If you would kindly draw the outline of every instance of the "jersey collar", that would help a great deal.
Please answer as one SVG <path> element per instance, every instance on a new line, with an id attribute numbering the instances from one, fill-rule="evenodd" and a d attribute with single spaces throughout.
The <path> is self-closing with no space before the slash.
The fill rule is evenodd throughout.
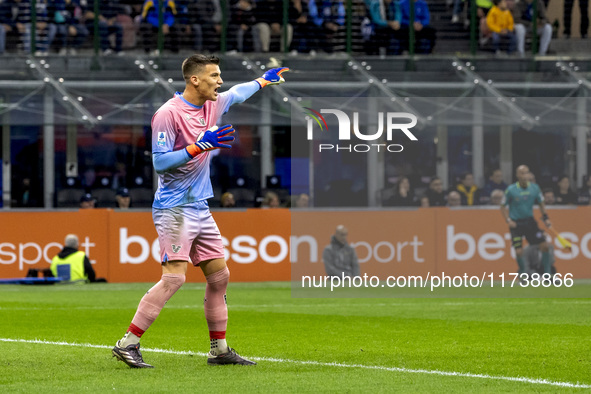
<path id="1" fill-rule="evenodd" d="M 517 183 L 516 181 L 516 186 L 521 189 L 522 188 L 519 181 Z M 528 188 L 530 186 L 530 182 L 528 180 L 526 188 Z"/>
<path id="2" fill-rule="evenodd" d="M 193 108 L 197 109 L 201 109 L 204 107 L 202 106 L 198 106 L 193 104 L 189 102 L 183 97 L 182 93 L 177 91 L 176 93 L 175 91 L 175 96 L 179 98 L 188 105 L 192 107 Z"/>

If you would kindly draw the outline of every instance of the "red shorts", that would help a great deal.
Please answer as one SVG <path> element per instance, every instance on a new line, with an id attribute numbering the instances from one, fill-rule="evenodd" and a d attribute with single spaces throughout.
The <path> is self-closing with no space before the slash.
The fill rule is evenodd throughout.
<path id="1" fill-rule="evenodd" d="M 153 208 L 153 219 L 159 239 L 161 262 L 174 261 L 190 261 L 196 266 L 202 261 L 224 258 L 224 249 L 220 232 L 212 216 L 206 201 L 200 201 L 188 205 L 159 209 Z"/>

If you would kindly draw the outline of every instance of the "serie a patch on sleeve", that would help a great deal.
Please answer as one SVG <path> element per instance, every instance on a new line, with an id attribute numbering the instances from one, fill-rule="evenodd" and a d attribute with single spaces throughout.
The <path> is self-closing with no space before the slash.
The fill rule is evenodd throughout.
<path id="1" fill-rule="evenodd" d="M 161 133 L 158 133 L 157 145 L 160 146 L 165 146 L 165 133 L 163 132 L 159 132 Z"/>

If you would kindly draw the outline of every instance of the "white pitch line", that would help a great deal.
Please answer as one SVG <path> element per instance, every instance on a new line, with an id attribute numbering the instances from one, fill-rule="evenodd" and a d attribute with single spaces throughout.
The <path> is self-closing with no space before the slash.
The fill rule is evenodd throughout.
<path id="1" fill-rule="evenodd" d="M 53 307 L 48 305 L 41 307 L 37 306 L 31 307 L 0 307 L 0 311 L 16 311 L 20 310 L 25 311 L 29 310 L 32 311 L 41 310 L 45 311 L 54 310 L 104 310 L 127 309 L 136 309 L 138 304 L 131 304 L 128 306 L 83 306 L 61 307 Z M 239 308 L 249 309 L 264 308 L 284 308 L 288 307 L 295 308 L 318 308 L 323 307 L 334 308 L 336 304 L 330 303 L 306 304 L 254 304 L 229 304 L 228 309 Z M 396 306 L 425 305 L 421 303 L 404 303 L 394 302 L 392 303 L 362 303 L 352 304 L 348 307 L 361 307 L 368 306 L 381 307 Z M 457 306 L 485 306 L 487 303 L 471 302 L 444 302 L 433 305 L 435 307 L 448 306 L 452 307 Z M 203 307 L 200 303 L 189 305 L 167 305 L 165 309 L 199 309 Z M 525 301 L 527 302 L 505 302 L 504 305 L 509 304 L 523 305 L 530 304 L 540 305 L 538 302 Z M 591 304 L 591 300 L 582 300 L 576 301 L 568 300 L 568 305 L 579 304 Z M 553 301 L 546 304 L 567 304 L 566 299 L 564 302 L 560 301 Z"/>
<path id="2" fill-rule="evenodd" d="M 468 373 L 449 371 L 414 369 L 356 364 L 349 364 L 333 362 L 332 363 L 315 361 L 297 360 L 263 357 L 247 357 L 250 359 L 260 361 L 306 365 L 347 368 L 354 368 L 404 373 L 436 375 L 443 376 L 474 378 L 507 381 L 570 388 L 574 388 L 591 389 L 591 384 L 585 384 L 566 382 L 552 381 L 545 379 L 537 379 L 522 377 L 514 377 Z M 28 340 L 24 339 L 0 338 L 0 342 L 22 343 L 52 345 L 105 349 L 112 349 L 112 346 L 78 343 L 71 343 L 63 341 Z M 178 355 L 195 355 L 205 357 L 207 353 L 188 351 L 179 351 L 156 348 L 142 348 L 142 352 L 151 352 Z"/>

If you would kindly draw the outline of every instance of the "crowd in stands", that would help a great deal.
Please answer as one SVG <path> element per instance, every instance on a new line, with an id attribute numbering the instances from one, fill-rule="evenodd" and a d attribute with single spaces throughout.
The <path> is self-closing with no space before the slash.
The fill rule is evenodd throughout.
<path id="1" fill-rule="evenodd" d="M 346 2 L 342 0 L 289 0 L 288 23 L 284 29 L 283 0 L 228 0 L 224 7 L 219 0 L 102 0 L 95 16 L 94 0 L 37 0 L 35 4 L 36 18 L 35 53 L 42 56 L 54 51 L 62 55 L 75 54 L 83 46 L 92 47 L 92 38 L 97 20 L 100 50 L 103 54 L 120 53 L 124 50 L 138 48 L 156 55 L 157 47 L 158 27 L 161 22 L 165 49 L 174 53 L 183 48 L 199 51 L 217 52 L 221 50 L 223 8 L 228 11 L 226 37 L 228 51 L 247 52 L 262 52 L 291 50 L 293 54 L 344 51 L 346 47 Z M 377 52 L 377 47 L 383 47 L 388 53 L 397 54 L 408 48 L 410 16 L 410 0 L 354 0 L 351 18 L 354 34 L 366 41 L 356 49 L 366 48 L 368 52 Z M 0 0 L 0 54 L 6 50 L 30 53 L 32 17 L 30 0 Z M 430 15 L 426 0 L 414 0 L 417 53 L 431 53 L 435 40 L 435 30 L 429 25 Z"/>
<path id="2" fill-rule="evenodd" d="M 495 169 L 490 175 L 483 187 L 476 186 L 473 174 L 466 173 L 459 177 L 458 182 L 448 190 L 444 190 L 442 180 L 436 176 L 431 179 L 426 189 L 416 193 L 412 190 L 408 177 L 401 176 L 396 184 L 391 190 L 390 197 L 381 201 L 383 207 L 423 207 L 495 205 L 500 205 L 503 199 L 505 190 L 508 186 L 503 180 L 501 169 Z M 577 193 L 572 189 L 569 176 L 563 175 L 555 183 L 541 186 L 546 205 L 591 205 L 591 177 L 585 177 L 583 186 Z M 532 174 L 531 182 L 537 182 Z"/>
<path id="3" fill-rule="evenodd" d="M 223 10 L 227 11 L 226 49 L 231 52 L 271 52 L 289 50 L 292 54 L 345 51 L 346 47 L 346 0 L 290 0 L 287 15 L 288 25 L 284 28 L 283 0 L 226 0 L 223 8 L 220 0 L 100 0 L 99 13 L 95 16 L 93 0 L 36 0 L 36 55 L 43 55 L 53 51 L 63 55 L 74 54 L 83 46 L 92 47 L 92 37 L 97 19 L 100 49 L 103 54 L 120 53 L 124 50 L 142 49 L 147 53 L 157 54 L 158 28 L 161 19 L 165 50 L 175 53 L 184 48 L 197 51 L 217 52 L 221 50 Z M 414 0 L 414 23 L 410 23 L 410 0 L 352 0 L 351 17 L 354 50 L 374 54 L 386 54 L 397 55 L 409 50 L 409 34 L 411 27 L 414 31 L 416 53 L 431 53 L 436 43 L 436 31 L 431 22 L 431 14 L 427 0 Z M 533 34 L 534 12 L 537 12 L 537 28 L 539 55 L 547 54 L 554 30 L 547 17 L 547 0 L 476 0 L 479 43 L 482 48 L 491 48 L 501 57 L 505 52 L 525 55 L 526 36 Z M 6 50 L 30 52 L 32 17 L 30 0 L 0 0 L 0 55 Z M 453 8 L 452 24 L 464 22 L 466 28 L 470 22 L 470 0 L 447 0 Z M 564 37 L 570 37 L 573 0 L 564 0 Z M 588 25 L 588 1 L 581 2 L 581 37 L 587 37 Z"/>
<path id="4" fill-rule="evenodd" d="M 496 168 L 490 175 L 485 184 L 481 187 L 475 184 L 473 174 L 466 173 L 459 177 L 457 183 L 445 191 L 441 178 L 432 177 L 426 187 L 412 188 L 408 177 L 401 176 L 395 186 L 382 191 L 380 205 L 384 207 L 450 207 L 490 205 L 497 206 L 501 204 L 507 185 L 504 181 L 501 170 Z M 266 190 L 252 194 L 255 199 L 248 200 L 235 196 L 233 191 L 227 191 L 221 194 L 220 202 L 211 201 L 210 205 L 215 208 L 243 208 L 248 207 L 271 208 L 310 208 L 316 206 L 309 195 L 305 193 L 290 195 L 286 189 Z M 136 202 L 132 198 L 131 192 L 140 190 L 120 187 L 111 193 L 100 193 L 103 189 L 88 189 L 80 191 L 76 196 L 80 203 L 60 203 L 59 207 L 71 207 L 78 206 L 82 209 L 104 207 L 124 209 L 133 208 L 150 208 L 153 194 L 149 188 L 146 196 L 136 194 Z M 577 192 L 572 188 L 569 176 L 563 175 L 553 183 L 545 182 L 540 185 L 546 205 L 591 205 L 591 177 L 585 177 L 583 187 Z M 19 197 L 14 202 L 15 207 L 38 206 L 30 203 L 29 182 L 27 178 L 23 188 L 17 193 Z M 536 183 L 535 178 L 532 174 L 531 182 Z"/>
<path id="5" fill-rule="evenodd" d="M 491 40 L 493 49 L 497 55 L 502 55 L 501 45 L 504 41 L 507 53 L 511 55 L 515 50 L 522 58 L 525 53 L 526 34 L 531 34 L 533 29 L 534 15 L 534 0 L 476 0 L 479 35 L 479 45 L 484 48 Z M 547 17 L 546 7 L 548 3 L 541 0 L 537 0 L 535 6 L 537 14 L 537 35 L 539 39 L 538 54 L 543 56 L 547 54 L 553 31 L 552 26 Z M 465 0 L 454 0 L 454 9 L 451 23 L 459 23 L 462 10 Z M 464 23 L 469 23 L 467 16 Z"/>
<path id="6" fill-rule="evenodd" d="M 386 193 L 382 193 L 381 207 L 438 207 L 499 206 L 502 202 L 508 185 L 504 182 L 501 169 L 495 169 L 481 188 L 475 184 L 473 174 L 467 172 L 458 178 L 458 182 L 447 190 L 445 190 L 441 179 L 435 176 L 431 178 L 426 188 L 424 187 L 412 188 L 408 177 L 401 176 L 394 187 L 385 189 Z M 585 177 L 583 186 L 577 193 L 571 187 L 569 176 L 563 175 L 552 184 L 546 181 L 541 187 L 546 205 L 591 205 L 591 178 Z M 258 198 L 255 206 L 263 208 L 306 208 L 315 207 L 309 195 L 304 193 L 290 196 L 288 194 L 277 191 L 266 191 Z M 237 204 L 231 192 L 226 192 L 221 196 L 220 207 L 225 208 L 235 208 Z M 530 182 L 536 183 L 535 178 L 532 173 Z"/>

